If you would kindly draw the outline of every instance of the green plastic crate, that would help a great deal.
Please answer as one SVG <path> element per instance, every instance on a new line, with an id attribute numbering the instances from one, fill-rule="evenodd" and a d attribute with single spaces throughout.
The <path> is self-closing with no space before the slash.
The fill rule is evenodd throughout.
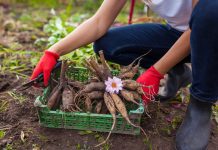
<path id="1" fill-rule="evenodd" d="M 52 128 L 63 128 L 68 129 L 87 130 L 105 132 L 109 132 L 111 128 L 113 121 L 112 116 L 109 114 L 97 114 L 93 113 L 71 112 L 64 112 L 60 110 L 52 111 L 54 110 L 49 110 L 46 105 L 44 105 L 40 107 L 39 106 L 38 111 L 39 121 L 41 126 Z M 124 120 L 120 114 L 115 117 L 117 117 L 117 121 L 115 129 L 114 128 L 113 133 L 130 134 L 135 135 L 139 135 L 141 130 L 130 125 Z M 90 74 L 88 70 L 84 68 L 75 68 L 71 67 L 67 73 L 67 76 L 75 80 L 81 81 L 83 82 L 87 81 L 90 76 Z M 129 117 L 132 122 L 136 125 L 140 125 L 141 117 L 144 111 L 144 108 L 142 104 L 138 106 L 132 104 L 127 107 L 129 111 Z M 38 101 L 39 100 L 43 103 L 45 104 L 46 100 L 47 97 L 50 91 L 49 88 L 46 88 L 43 93 L 43 96 L 36 97 Z M 117 75 L 118 73 L 117 71 L 113 71 L 113 75 Z M 133 110 L 130 109 L 135 109 Z"/>

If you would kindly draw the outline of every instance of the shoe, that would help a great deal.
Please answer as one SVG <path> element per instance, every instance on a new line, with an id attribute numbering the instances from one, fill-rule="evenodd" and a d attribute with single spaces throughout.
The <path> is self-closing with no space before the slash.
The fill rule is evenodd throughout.
<path id="1" fill-rule="evenodd" d="M 198 100 L 192 96 L 191 96 L 189 105 L 188 106 L 185 117 L 180 127 L 177 132 L 176 137 L 176 149 L 179 150 L 206 150 L 209 141 L 211 126 L 212 103 L 203 102 Z"/>
<path id="2" fill-rule="evenodd" d="M 167 77 L 166 82 L 163 87 L 161 87 L 160 86 L 159 91 L 157 98 L 156 96 L 157 100 L 164 101 L 169 100 L 175 97 L 177 93 L 177 92 L 180 88 L 185 87 L 191 83 L 192 79 L 192 73 L 190 67 L 189 67 L 185 64 L 181 65 L 176 66 L 168 72 L 168 79 Z"/>

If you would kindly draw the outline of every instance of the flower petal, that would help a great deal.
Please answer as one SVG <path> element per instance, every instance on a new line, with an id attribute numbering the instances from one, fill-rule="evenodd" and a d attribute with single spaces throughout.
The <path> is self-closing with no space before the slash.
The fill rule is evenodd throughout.
<path id="1" fill-rule="evenodd" d="M 121 79 L 114 76 L 113 78 L 108 77 L 108 79 L 109 80 L 105 81 L 106 89 L 106 91 L 110 93 L 119 93 L 120 90 L 122 90 L 123 84 L 122 85 L 122 80 Z M 116 84 L 116 86 L 113 86 L 113 84 Z"/>

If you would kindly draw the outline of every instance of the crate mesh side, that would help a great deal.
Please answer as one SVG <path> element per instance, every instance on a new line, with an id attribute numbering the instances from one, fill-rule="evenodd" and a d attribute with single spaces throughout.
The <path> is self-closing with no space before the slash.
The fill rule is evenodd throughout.
<path id="1" fill-rule="evenodd" d="M 112 116 L 108 114 L 104 114 L 84 113 L 80 113 L 56 111 L 45 110 L 41 108 L 41 109 L 38 110 L 39 118 L 41 125 L 44 126 L 52 128 L 63 128 L 70 129 L 89 130 L 105 132 L 109 132 L 111 128 L 113 121 Z M 140 134 L 140 129 L 134 127 L 130 125 L 119 115 L 117 117 L 116 124 L 115 128 L 113 132 L 115 133 L 130 134 L 136 135 Z M 75 80 L 85 82 L 87 81 L 90 75 L 90 73 L 87 69 L 83 68 L 70 68 L 67 73 L 67 76 Z M 136 125 L 140 125 L 141 115 L 141 114 L 136 115 L 133 117 L 131 117 L 132 113 L 129 117 L 130 117 L 131 122 L 135 124 Z M 127 103 L 127 109 L 130 110 L 135 110 L 139 107 L 135 105 L 135 106 L 131 105 L 131 103 Z M 120 72 L 116 71 L 112 71 L 113 75 L 116 75 Z M 45 98 L 47 93 L 45 92 L 43 97 L 41 98 Z"/>

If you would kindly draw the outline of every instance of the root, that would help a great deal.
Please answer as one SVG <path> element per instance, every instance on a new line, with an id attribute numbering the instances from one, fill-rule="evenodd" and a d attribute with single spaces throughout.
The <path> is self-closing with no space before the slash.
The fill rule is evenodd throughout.
<path id="1" fill-rule="evenodd" d="M 80 92 L 76 94 L 73 101 L 77 110 L 82 111 L 82 109 L 78 106 L 76 100 L 77 102 L 77 98 L 80 98 L 82 95 L 82 93 Z"/>
<path id="2" fill-rule="evenodd" d="M 115 127 L 116 123 L 116 116 L 114 115 L 112 116 L 114 121 L 113 122 L 111 129 L 106 139 L 101 143 L 93 147 L 98 147 L 106 143 L 110 137 L 110 136 L 112 132 Z"/>
<path id="3" fill-rule="evenodd" d="M 142 127 L 140 126 L 138 126 L 132 123 L 129 118 L 125 118 L 128 123 L 134 127 L 139 128 L 143 133 L 146 137 L 147 139 L 148 137 L 146 133 Z"/>

